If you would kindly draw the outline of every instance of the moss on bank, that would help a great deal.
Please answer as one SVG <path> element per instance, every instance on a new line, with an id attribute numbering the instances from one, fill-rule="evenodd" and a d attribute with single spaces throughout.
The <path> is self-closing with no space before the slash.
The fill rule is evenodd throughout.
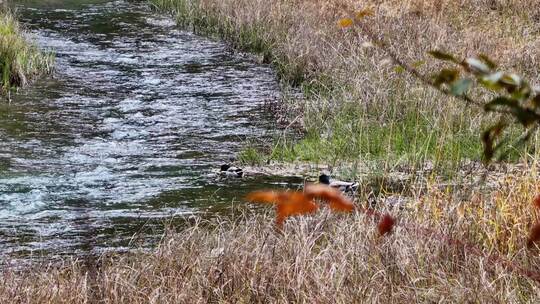
<path id="1" fill-rule="evenodd" d="M 361 9 L 354 2 L 329 0 L 308 1 L 260 0 L 150 0 L 158 9 L 174 14 L 181 25 L 198 33 L 219 37 L 239 49 L 260 54 L 264 61 L 274 64 L 284 85 L 296 85 L 303 90 L 304 99 L 285 97 L 290 121 L 299 113 L 305 134 L 304 138 L 298 141 L 270 145 L 260 150 L 277 160 L 297 160 L 331 162 L 364 159 L 393 164 L 397 162 L 412 165 L 429 161 L 446 166 L 456 164 L 465 159 L 479 159 L 481 154 L 480 132 L 485 123 L 481 109 L 467 108 L 459 101 L 450 99 L 419 83 L 414 79 L 397 71 L 381 51 L 375 48 L 360 34 L 351 30 L 341 30 L 335 22 L 350 9 Z M 427 51 L 434 48 L 443 48 L 459 54 L 486 53 L 499 60 L 503 68 L 516 68 L 535 80 L 538 68 L 529 62 L 539 62 L 535 44 L 540 34 L 530 30 L 534 25 L 530 23 L 533 9 L 524 3 L 513 3 L 508 6 L 492 7 L 488 1 L 479 0 L 468 4 L 447 2 L 438 5 L 424 1 L 401 2 L 391 1 L 366 1 L 363 5 L 376 7 L 375 17 L 370 20 L 370 25 L 389 41 L 393 50 L 405 61 L 415 65 L 427 75 L 439 66 L 426 56 Z M 519 35 L 523 31 L 534 33 L 526 37 Z M 520 57 L 513 48 L 520 48 Z M 475 18 L 464 18 L 472 14 Z"/>
<path id="2" fill-rule="evenodd" d="M 30 81 L 37 76 L 42 74 L 51 72 L 54 60 L 52 55 L 40 51 L 37 46 L 25 37 L 25 33 L 14 16 L 10 11 L 0 8 L 0 93 L 4 94 L 8 93 L 11 89 L 25 86 Z"/>

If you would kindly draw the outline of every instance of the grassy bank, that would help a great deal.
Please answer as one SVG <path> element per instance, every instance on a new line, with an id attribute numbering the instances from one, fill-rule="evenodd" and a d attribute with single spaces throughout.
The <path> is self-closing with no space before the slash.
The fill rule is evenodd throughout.
<path id="1" fill-rule="evenodd" d="M 53 64 L 53 55 L 41 52 L 36 45 L 27 38 L 25 32 L 11 12 L 0 7 L 0 93 L 4 95 L 8 94 L 11 89 L 25 86 L 33 79 L 37 76 L 51 71 Z"/>
<path id="2" fill-rule="evenodd" d="M 484 168 L 472 166 L 465 183 L 444 183 L 429 176 L 399 193 L 383 193 L 409 197 L 403 208 L 380 202 L 377 211 L 390 213 L 398 220 L 393 233 L 382 237 L 376 233 L 376 219 L 359 211 L 351 214 L 322 213 L 288 220 L 282 232 L 275 229 L 273 214 L 252 210 L 243 205 L 231 207 L 231 216 L 208 220 L 197 219 L 183 230 L 170 232 L 156 250 L 55 265 L 38 266 L 34 269 L 2 269 L 0 273 L 0 303 L 367 303 L 537 303 L 540 299 L 540 283 L 527 275 L 540 269 L 539 246 L 526 247 L 529 230 L 540 217 L 540 210 L 531 204 L 540 190 L 538 161 L 485 171 L 486 182 L 477 181 Z M 269 150 L 275 159 L 331 163 L 370 160 L 392 165 L 421 163 L 427 160 L 456 162 L 480 153 L 479 128 L 485 123 L 476 109 L 464 111 L 462 105 L 422 86 L 387 63 L 385 56 L 351 31 L 344 31 L 335 25 L 347 2 L 298 0 L 152 0 L 162 9 L 174 12 L 185 26 L 200 32 L 225 38 L 238 48 L 261 53 L 262 59 L 276 66 L 284 83 L 299 86 L 305 98 L 286 100 L 291 122 L 298 116 L 307 134 L 298 143 L 282 139 Z M 538 79 L 535 51 L 534 8 L 523 1 L 480 1 L 437 2 L 419 1 L 383 1 L 372 21 L 383 37 L 387 36 L 401 56 L 412 62 L 418 62 L 430 48 L 443 46 L 462 54 L 485 52 L 499 59 L 503 67 L 524 71 L 530 79 Z M 242 154 L 245 159 L 257 160 L 258 152 L 253 147 Z M 429 61 L 419 66 L 426 73 L 436 68 Z M 523 50 L 517 58 L 514 49 Z"/>
<path id="3" fill-rule="evenodd" d="M 523 72 L 531 79 L 538 79 L 538 55 L 535 51 L 540 34 L 535 28 L 534 21 L 536 9 L 530 4 L 520 1 L 495 2 L 486 0 L 468 1 L 363 1 L 361 5 L 354 1 L 320 0 L 315 1 L 257 0 L 151 0 L 158 8 L 174 14 L 182 25 L 199 33 L 216 36 L 227 41 L 237 48 L 260 54 L 265 61 L 274 64 L 283 82 L 299 86 L 305 95 L 303 100 L 288 97 L 287 112 L 291 121 L 298 115 L 306 132 L 304 139 L 298 142 L 266 147 L 274 159 L 291 161 L 300 160 L 323 162 L 353 161 L 358 159 L 375 160 L 393 164 L 397 163 L 416 164 L 428 160 L 455 163 L 464 158 L 478 159 L 481 153 L 480 130 L 487 122 L 481 118 L 481 110 L 472 108 L 466 109 L 463 103 L 445 97 L 395 69 L 385 55 L 353 30 L 342 30 L 336 23 L 347 11 L 373 6 L 376 15 L 368 20 L 370 27 L 391 44 L 391 48 L 406 62 L 417 66 L 425 74 L 433 72 L 437 64 L 425 54 L 432 49 L 445 49 L 464 56 L 485 53 L 497 59 L 503 68 Z"/>
<path id="4" fill-rule="evenodd" d="M 4 270 L 0 275 L 0 302 L 19 303 L 310 303 L 428 303 L 536 303 L 540 298 L 540 285 L 507 265 L 488 257 L 501 256 L 528 270 L 537 271 L 540 266 L 538 248 L 525 249 L 529 226 L 538 216 L 531 203 L 540 183 L 534 168 L 524 168 L 522 175 L 492 177 L 493 190 L 487 193 L 473 192 L 472 200 L 466 201 L 434 186 L 422 195 L 417 195 L 407 209 L 388 209 L 398 220 L 393 233 L 383 237 L 378 236 L 373 219 L 361 213 L 347 215 L 322 212 L 317 215 L 289 220 L 281 233 L 274 229 L 273 214 L 252 213 L 244 208 L 235 209 L 232 216 L 207 222 L 197 221 L 184 230 L 170 234 L 156 251 L 112 257 L 103 257 L 98 261 L 86 261 L 19 271 Z M 449 243 L 440 235 L 458 239 L 479 248 L 480 254 L 468 247 Z"/>

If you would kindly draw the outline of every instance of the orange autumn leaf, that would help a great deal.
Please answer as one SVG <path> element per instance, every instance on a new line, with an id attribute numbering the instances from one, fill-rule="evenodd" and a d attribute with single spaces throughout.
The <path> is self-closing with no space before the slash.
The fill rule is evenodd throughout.
<path id="1" fill-rule="evenodd" d="M 350 18 L 342 18 L 344 19 L 340 19 L 338 23 L 341 28 L 347 28 L 353 25 L 354 23 L 354 21 Z"/>
<path id="2" fill-rule="evenodd" d="M 343 196 L 339 190 L 333 188 L 326 185 L 319 184 L 315 185 L 307 185 L 304 194 L 311 199 L 316 198 L 324 200 L 328 202 L 331 209 L 338 211 L 350 212 L 354 210 L 354 204 L 350 200 Z"/>
<path id="3" fill-rule="evenodd" d="M 536 242 L 540 240 L 540 223 L 538 223 L 534 225 L 530 232 L 529 237 L 527 242 L 527 246 L 530 247 Z"/>
<path id="4" fill-rule="evenodd" d="M 364 9 L 357 12 L 356 11 L 355 17 L 359 20 L 360 20 L 368 16 L 373 16 L 374 14 L 374 13 L 373 9 L 369 8 L 368 9 Z"/>
<path id="5" fill-rule="evenodd" d="M 256 192 L 252 192 L 247 195 L 246 200 L 251 202 L 268 203 L 276 203 L 279 201 L 280 193 L 273 191 L 254 191 Z"/>
<path id="6" fill-rule="evenodd" d="M 276 209 L 277 213 L 277 219 L 276 223 L 281 226 L 285 219 L 290 216 L 301 215 L 312 213 L 318 211 L 318 206 L 311 200 L 301 193 L 297 192 L 286 193 L 289 195 L 283 196 L 283 201 L 279 202 Z"/>
<path id="7" fill-rule="evenodd" d="M 318 210 L 318 206 L 309 198 L 302 193 L 285 191 L 281 192 L 269 191 L 257 191 L 249 194 L 246 198 L 250 202 L 273 203 L 276 205 L 276 224 L 281 227 L 285 219 L 290 216 L 300 215 L 312 213 Z"/>
<path id="8" fill-rule="evenodd" d="M 252 202 L 276 204 L 276 225 L 281 226 L 286 219 L 291 216 L 302 215 L 312 213 L 317 211 L 319 207 L 313 200 L 318 199 L 326 201 L 332 210 L 350 212 L 354 210 L 354 204 L 348 199 L 342 195 L 340 191 L 326 185 L 308 185 L 304 192 L 292 191 L 275 191 L 269 190 L 252 192 L 247 195 L 246 200 Z"/>
<path id="9" fill-rule="evenodd" d="M 395 223 L 395 222 L 394 218 L 387 214 L 383 216 L 383 217 L 379 223 L 378 226 L 378 231 L 380 235 L 384 235 L 390 233 L 391 233 L 393 227 Z"/>

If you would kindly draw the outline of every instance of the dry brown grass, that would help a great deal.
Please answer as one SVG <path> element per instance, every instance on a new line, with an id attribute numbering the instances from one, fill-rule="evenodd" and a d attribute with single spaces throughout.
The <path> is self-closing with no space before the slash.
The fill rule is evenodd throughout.
<path id="1" fill-rule="evenodd" d="M 475 158 L 480 154 L 479 136 L 482 110 L 472 108 L 464 111 L 464 104 L 456 100 L 450 100 L 403 73 L 398 73 L 384 53 L 370 45 L 366 38 L 353 29 L 342 30 L 336 23 L 350 11 L 368 7 L 374 7 L 375 15 L 365 20 L 370 28 L 391 45 L 392 50 L 402 59 L 410 64 L 425 62 L 419 68 L 423 73 L 432 74 L 439 65 L 425 53 L 438 47 L 464 57 L 484 53 L 496 59 L 503 68 L 523 74 L 534 82 L 538 79 L 540 31 L 538 20 L 540 16 L 540 1 L 489 0 L 461 1 L 439 0 L 387 0 L 383 1 L 313 0 L 152 0 L 158 7 L 175 12 L 181 22 L 200 32 L 216 34 L 240 48 L 272 55 L 272 60 L 285 80 L 300 83 L 306 94 L 303 100 L 291 99 L 289 106 L 290 121 L 299 115 L 312 140 L 305 140 L 285 157 L 314 161 L 353 160 L 359 158 L 387 158 L 390 163 L 398 160 L 415 161 Z"/>
<path id="2" fill-rule="evenodd" d="M 493 191 L 482 193 L 473 190 L 471 202 L 434 188 L 416 197 L 412 208 L 389 210 L 398 220 L 392 234 L 382 237 L 378 236 L 376 220 L 361 213 L 342 215 L 323 212 L 316 215 L 290 219 L 282 231 L 275 230 L 273 215 L 250 211 L 242 207 L 243 212 L 231 218 L 224 217 L 208 221 L 199 220 L 180 232 L 170 234 L 154 252 L 101 258 L 97 263 L 80 263 L 20 270 L 4 270 L 0 276 L 0 303 L 287 303 L 409 303 L 413 302 L 466 303 L 536 303 L 540 298 L 540 283 L 515 270 L 520 267 L 536 272 L 540 269 L 539 248 L 526 249 L 525 244 L 530 226 L 538 217 L 531 200 L 539 190 L 537 171 L 527 170 L 522 175 L 512 176 L 505 174 L 492 178 L 496 183 Z M 466 246 L 451 244 L 447 238 L 460 239 Z M 512 269 L 499 259 L 511 260 Z"/>
<path id="3" fill-rule="evenodd" d="M 388 210 L 398 219 L 393 234 L 378 237 L 376 221 L 362 213 L 339 215 L 325 213 L 288 220 L 282 232 L 275 231 L 272 214 L 262 214 L 245 209 L 241 215 L 209 221 L 199 220 L 184 230 L 172 234 L 153 252 L 101 258 L 97 263 L 84 262 L 22 270 L 4 270 L 0 276 L 0 303 L 209 303 L 295 302 L 310 303 L 407 303 L 411 302 L 474 303 L 537 303 L 540 299 L 540 284 L 516 269 L 520 267 L 534 272 L 540 269 L 539 248 L 526 249 L 527 235 L 539 216 L 531 201 L 539 192 L 538 163 L 533 163 L 507 173 L 490 173 L 486 189 L 477 185 L 459 190 L 442 189 L 439 182 L 428 182 L 427 190 L 416 193 L 411 204 L 402 210 Z M 298 71 L 308 79 L 304 86 L 332 86 L 331 95 L 318 90 L 296 106 L 303 115 L 305 127 L 316 126 L 324 138 L 358 133 L 368 138 L 368 144 L 381 139 L 362 131 L 365 125 L 374 124 L 393 131 L 388 141 L 404 132 L 400 122 L 412 113 L 430 128 L 456 132 L 429 133 L 438 149 L 458 134 L 478 130 L 478 112 L 463 113 L 461 105 L 450 102 L 406 76 L 397 73 L 385 61 L 385 55 L 367 44 L 362 36 L 338 28 L 335 23 L 351 5 L 355 9 L 379 3 L 371 24 L 406 61 L 414 62 L 424 58 L 427 50 L 438 46 L 465 55 L 484 52 L 497 59 L 506 68 L 523 72 L 532 79 L 538 79 L 539 1 L 366 1 L 360 4 L 351 1 L 265 0 L 155 0 L 165 6 L 173 6 L 190 22 L 220 30 L 233 42 L 244 45 L 264 41 L 272 53 L 284 76 L 294 78 Z M 360 139 L 348 137 L 352 144 L 342 149 L 354 158 L 364 154 Z M 338 130 L 335 117 L 356 108 L 350 120 L 343 119 L 343 130 Z M 406 146 L 422 139 L 422 133 L 403 142 Z M 427 72 L 435 67 L 429 62 L 420 68 Z M 448 242 L 449 238 L 461 240 L 466 246 Z M 196 5 L 180 10 L 179 3 Z M 429 153 L 425 151 L 405 150 L 409 153 Z M 512 269 L 500 259 L 511 261 Z M 359 130 L 353 121 L 362 122 Z"/>
<path id="4" fill-rule="evenodd" d="M 376 93 L 368 89 L 392 88 L 388 78 L 403 78 L 386 73 L 375 50 L 362 43 L 364 38 L 343 32 L 337 25 L 339 18 L 346 16 L 348 10 L 375 7 L 375 16 L 367 22 L 377 33 L 392 44 L 401 58 L 412 62 L 426 58 L 426 51 L 436 48 L 444 48 L 464 56 L 475 55 L 481 52 L 496 58 L 506 68 L 514 68 L 537 80 L 540 54 L 536 51 L 540 38 L 540 28 L 537 21 L 540 16 L 539 1 L 509 1 L 487 0 L 465 1 L 433 0 L 383 1 L 315 0 L 272 0 L 268 1 L 256 0 L 154 0 L 159 6 L 177 10 L 181 18 L 193 16 L 200 12 L 220 18 L 213 26 L 220 27 L 228 26 L 232 28 L 231 34 L 241 33 L 250 28 L 263 28 L 255 33 L 260 40 L 270 42 L 271 51 L 290 65 L 296 65 L 307 77 L 324 75 L 353 85 L 354 91 L 371 92 L 367 97 Z M 179 3 L 190 7 L 191 11 L 187 12 L 178 8 Z M 429 61 L 426 69 L 430 68 Z"/>

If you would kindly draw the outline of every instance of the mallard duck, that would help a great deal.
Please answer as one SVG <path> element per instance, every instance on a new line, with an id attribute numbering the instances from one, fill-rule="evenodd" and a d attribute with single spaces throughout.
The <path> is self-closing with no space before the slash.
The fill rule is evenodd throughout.
<path id="1" fill-rule="evenodd" d="M 359 186 L 359 182 L 348 182 L 336 180 L 332 180 L 329 176 L 325 174 L 321 174 L 319 177 L 319 183 L 328 185 L 333 188 L 339 189 L 341 192 L 349 194 L 354 194 L 357 190 Z"/>
<path id="2" fill-rule="evenodd" d="M 241 178 L 243 175 L 243 171 L 241 168 L 228 165 L 229 164 L 225 164 L 221 166 L 220 170 L 220 174 L 224 176 L 230 177 L 234 177 Z"/>

